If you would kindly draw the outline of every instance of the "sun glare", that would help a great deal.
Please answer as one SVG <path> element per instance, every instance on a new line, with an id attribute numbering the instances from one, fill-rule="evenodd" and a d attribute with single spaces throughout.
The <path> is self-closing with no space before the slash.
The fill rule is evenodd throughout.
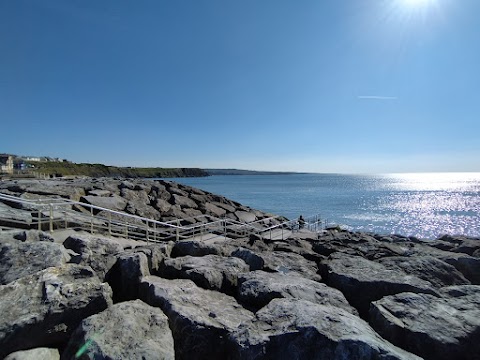
<path id="1" fill-rule="evenodd" d="M 431 7 L 430 6 L 437 0 L 399 0 L 399 1 L 403 7 L 414 9 Z"/>

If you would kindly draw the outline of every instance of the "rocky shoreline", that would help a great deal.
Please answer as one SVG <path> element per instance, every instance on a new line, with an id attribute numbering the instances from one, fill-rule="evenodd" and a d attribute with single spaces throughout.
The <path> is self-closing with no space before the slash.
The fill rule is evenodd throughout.
<path id="1" fill-rule="evenodd" d="M 0 201 L 0 226 L 11 226 L 14 218 L 25 219 L 25 228 L 0 231 L 0 358 L 15 359 L 333 359 L 480 359 L 480 239 L 447 235 L 433 241 L 395 235 L 377 235 L 332 229 L 316 233 L 303 229 L 294 232 L 285 240 L 269 240 L 254 236 L 246 237 L 220 236 L 207 241 L 196 238 L 152 243 L 72 230 L 40 231 L 27 226 L 33 217 L 30 209 Z M 59 198 L 75 200 L 161 221 L 179 218 L 190 224 L 196 216 L 226 217 L 239 222 L 255 222 L 267 226 L 284 221 L 220 196 L 167 181 L 80 178 L 68 180 L 9 180 L 0 182 L 0 193 L 28 199 L 41 198 Z"/>

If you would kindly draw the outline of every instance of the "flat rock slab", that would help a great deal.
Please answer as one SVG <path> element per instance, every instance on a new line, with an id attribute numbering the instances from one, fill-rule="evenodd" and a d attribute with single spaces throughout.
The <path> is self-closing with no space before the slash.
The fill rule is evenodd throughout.
<path id="1" fill-rule="evenodd" d="M 278 252 L 263 252 L 261 253 L 256 253 L 264 260 L 264 265 L 263 270 L 270 272 L 278 272 L 284 274 L 292 274 L 290 275 L 298 274 L 306 278 L 316 281 L 321 281 L 322 279 L 317 265 L 315 262 L 307 260 L 302 256 L 294 253 Z"/>
<path id="2" fill-rule="evenodd" d="M 128 201 L 117 195 L 113 195 L 110 197 L 93 196 L 87 195 L 89 196 L 81 196 L 81 202 L 93 205 L 99 207 L 113 210 L 124 211 Z"/>
<path id="3" fill-rule="evenodd" d="M 322 305 L 303 300 L 279 299 L 274 299 L 265 307 L 256 313 L 255 319 L 248 323 L 243 324 L 230 337 L 235 345 L 231 358 L 238 359 L 334 359 L 420 359 L 420 358 L 397 347 L 383 339 L 364 321 L 358 317 L 342 309 L 328 305 Z"/>
<path id="4" fill-rule="evenodd" d="M 0 359 L 12 352 L 37 347 L 42 347 L 67 341 L 70 334 L 78 325 L 82 319 L 105 309 L 112 304 L 112 292 L 109 285 L 100 281 L 91 268 L 73 264 L 69 264 L 61 267 L 52 267 L 21 278 L 6 285 L 0 286 L 0 350 Z"/>
<path id="5" fill-rule="evenodd" d="M 146 360 L 175 359 L 173 338 L 168 322 L 167 316 L 158 308 L 150 306 L 139 300 L 135 300 L 117 304 L 98 314 L 89 317 L 83 320 L 73 334 L 61 358 L 66 359 L 78 358 L 83 359 L 142 359 Z M 80 357 L 74 356 L 85 343 L 89 343 Z"/>
<path id="6" fill-rule="evenodd" d="M 465 278 L 462 273 L 458 271 L 455 267 L 431 256 L 417 256 L 413 257 L 386 257 L 377 261 L 391 270 L 401 270 L 408 274 L 430 282 L 434 287 L 438 288 L 455 285 L 469 285 L 470 281 Z"/>
<path id="7" fill-rule="evenodd" d="M 358 315 L 357 310 L 350 306 L 342 293 L 338 290 L 321 283 L 312 280 L 297 276 L 284 275 L 280 273 L 269 273 L 262 271 L 256 271 L 243 274 L 239 277 L 238 298 L 241 303 L 257 311 L 268 304 L 272 300 L 276 298 L 282 298 L 306 300 L 319 304 L 336 306 L 345 310 L 355 315 Z"/>
<path id="8" fill-rule="evenodd" d="M 60 360 L 60 354 L 58 349 L 50 348 L 37 348 L 33 349 L 14 352 L 7 356 L 4 360 Z"/>
<path id="9" fill-rule="evenodd" d="M 153 276 L 143 278 L 140 288 L 140 298 L 152 306 L 160 307 L 168 317 L 174 338 L 176 359 L 224 359 L 229 357 L 230 345 L 228 341 L 228 335 L 237 329 L 240 324 L 249 320 L 253 317 L 252 313 L 240 306 L 234 298 L 221 293 L 200 288 L 190 280 L 168 280 Z"/>
<path id="10" fill-rule="evenodd" d="M 480 286 L 470 285 L 447 287 L 441 290 L 443 297 L 437 297 L 425 294 L 405 293 L 385 297 L 373 303 L 370 312 L 372 326 L 384 338 L 399 346 L 427 359 L 437 359 L 441 360 L 454 359 L 460 359 L 471 360 L 480 358 Z"/>
<path id="11" fill-rule="evenodd" d="M 224 256 L 229 256 L 236 248 L 228 244 L 229 238 L 221 235 L 213 234 L 206 234 L 202 235 L 197 235 L 184 240 L 177 241 L 173 247 L 171 255 L 173 257 L 178 257 L 190 255 L 191 256 L 219 255 Z"/>
<path id="12" fill-rule="evenodd" d="M 189 279 L 195 282 L 199 286 L 206 289 L 220 291 L 232 295 L 236 292 L 238 275 L 250 270 L 249 266 L 241 259 L 234 257 L 223 257 L 215 255 L 208 255 L 201 257 L 196 257 L 188 256 L 165 260 L 163 266 L 161 273 L 162 276 L 171 279 Z"/>
<path id="13" fill-rule="evenodd" d="M 0 226 L 19 228 L 24 228 L 29 229 L 32 223 L 32 216 L 30 211 L 26 211 L 13 208 L 1 202 L 0 203 Z"/>
<path id="14" fill-rule="evenodd" d="M 70 256 L 62 245 L 49 242 L 21 242 L 17 240 L 16 241 L 0 243 L 0 285 L 4 285 L 25 276 L 31 275 L 41 270 L 51 267 L 55 267 L 64 265 L 70 260 Z"/>
<path id="15" fill-rule="evenodd" d="M 258 219 L 257 218 L 254 212 L 250 212 L 244 211 L 239 210 L 234 213 L 237 217 L 240 222 L 245 223 L 249 223 L 253 222 Z"/>
<path id="16" fill-rule="evenodd" d="M 378 300 L 385 296 L 405 292 L 436 294 L 430 283 L 415 276 L 407 274 L 401 270 L 391 270 L 379 263 L 365 259 L 361 257 L 338 253 L 332 255 L 327 264 L 327 268 L 328 272 L 326 282 L 330 286 L 340 290 L 345 296 L 349 303 L 355 307 L 364 319 L 368 318 L 368 313 L 371 302 Z"/>

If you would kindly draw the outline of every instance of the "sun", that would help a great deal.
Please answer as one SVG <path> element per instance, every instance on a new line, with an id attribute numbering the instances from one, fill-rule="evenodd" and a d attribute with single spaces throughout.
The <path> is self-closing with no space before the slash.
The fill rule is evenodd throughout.
<path id="1" fill-rule="evenodd" d="M 400 0 L 400 3 L 407 7 L 414 8 L 427 7 L 431 5 L 436 0 Z"/>

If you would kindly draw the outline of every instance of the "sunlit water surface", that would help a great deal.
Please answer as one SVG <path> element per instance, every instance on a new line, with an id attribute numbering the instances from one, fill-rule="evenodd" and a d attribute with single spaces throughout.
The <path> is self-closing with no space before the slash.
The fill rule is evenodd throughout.
<path id="1" fill-rule="evenodd" d="M 347 229 L 380 233 L 410 235 L 425 238 L 435 238 L 442 234 L 461 234 L 480 237 L 480 173 L 429 173 L 424 174 L 352 175 L 326 174 L 260 175 L 214 176 L 203 178 L 181 178 L 172 180 L 211 192 L 222 195 L 254 208 L 295 219 L 301 214 L 305 216 L 319 214 L 330 223 L 344 225 Z"/>

